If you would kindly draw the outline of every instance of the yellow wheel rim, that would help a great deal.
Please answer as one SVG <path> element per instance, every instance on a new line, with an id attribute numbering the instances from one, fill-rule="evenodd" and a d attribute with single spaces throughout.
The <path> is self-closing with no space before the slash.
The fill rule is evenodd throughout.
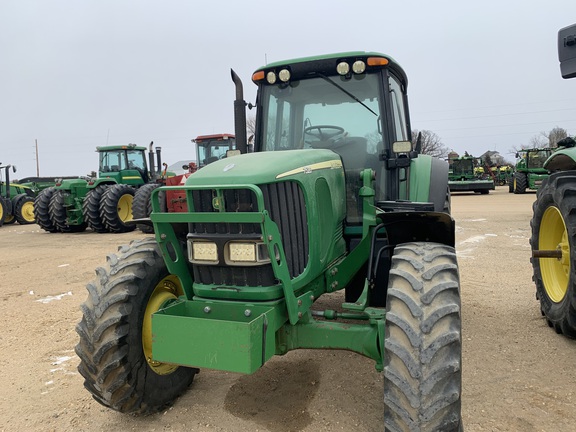
<path id="1" fill-rule="evenodd" d="M 156 286 L 147 304 L 142 325 L 142 339 L 143 351 L 148 364 L 153 371 L 160 375 L 167 375 L 175 371 L 179 367 L 176 365 L 154 361 L 152 355 L 152 343 L 153 339 L 152 328 L 152 314 L 159 310 L 167 301 L 177 299 L 179 296 L 184 294 L 179 280 L 175 275 L 170 275 L 159 282 Z"/>
<path id="2" fill-rule="evenodd" d="M 15 218 L 14 219 L 14 215 L 10 214 L 6 214 L 6 216 L 4 222 L 4 223 L 9 224 L 13 222 Z"/>
<path id="3" fill-rule="evenodd" d="M 21 214 L 23 218 L 26 222 L 32 223 L 35 221 L 34 210 L 34 203 L 31 201 L 27 201 L 29 202 L 24 203 L 21 209 Z"/>
<path id="4" fill-rule="evenodd" d="M 118 201 L 117 210 L 120 220 L 124 222 L 129 221 L 133 219 L 132 212 L 132 208 L 133 196 L 130 194 L 123 194 Z"/>
<path id="5" fill-rule="evenodd" d="M 570 275 L 570 247 L 567 229 L 560 210 L 554 206 L 550 206 L 545 211 L 542 217 L 539 233 L 539 250 L 559 250 L 563 253 L 561 258 L 540 258 L 540 266 L 544 287 L 548 296 L 553 302 L 558 303 L 563 300 L 567 292 Z"/>

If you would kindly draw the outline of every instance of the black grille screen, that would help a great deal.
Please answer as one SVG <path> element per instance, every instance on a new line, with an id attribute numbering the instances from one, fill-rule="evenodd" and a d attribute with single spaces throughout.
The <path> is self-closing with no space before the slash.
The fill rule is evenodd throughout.
<path id="1" fill-rule="evenodd" d="M 265 208 L 274 222 L 278 225 L 285 251 L 287 265 L 292 279 L 302 273 L 307 265 L 309 248 L 308 227 L 304 196 L 298 184 L 294 182 L 282 182 L 259 186 L 263 193 Z M 207 284 L 246 286 L 267 286 L 276 284 L 271 264 L 253 267 L 239 266 L 213 266 L 194 265 L 194 277 L 197 282 Z M 190 223 L 190 234 L 197 235 L 215 235 L 219 237 L 226 236 L 237 239 L 244 235 L 261 234 L 260 224 L 220 223 Z M 258 211 L 256 196 L 252 191 L 246 189 L 224 190 L 225 212 L 249 212 Z M 194 206 L 194 212 L 215 212 L 213 205 L 214 192 L 210 190 L 197 190 L 193 192 Z"/>

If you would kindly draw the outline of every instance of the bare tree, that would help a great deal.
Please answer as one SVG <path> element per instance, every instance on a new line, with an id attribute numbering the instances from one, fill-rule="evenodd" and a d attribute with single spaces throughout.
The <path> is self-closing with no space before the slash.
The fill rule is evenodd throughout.
<path id="1" fill-rule="evenodd" d="M 557 143 L 561 140 L 569 136 L 567 130 L 559 127 L 555 127 L 547 134 L 549 148 L 550 147 L 557 147 Z"/>
<path id="2" fill-rule="evenodd" d="M 421 153 L 424 154 L 439 158 L 446 158 L 450 150 L 442 143 L 441 139 L 438 135 L 433 132 L 429 130 L 412 130 L 412 139 L 413 147 L 415 148 L 417 141 L 419 132 L 421 135 L 420 139 L 421 147 Z"/>
<path id="3" fill-rule="evenodd" d="M 534 148 L 553 147 L 557 147 L 557 143 L 562 139 L 567 137 L 568 133 L 566 129 L 560 127 L 556 127 L 548 132 L 541 132 L 537 135 L 533 136 L 529 141 L 529 146 L 521 146 L 521 148 Z"/>

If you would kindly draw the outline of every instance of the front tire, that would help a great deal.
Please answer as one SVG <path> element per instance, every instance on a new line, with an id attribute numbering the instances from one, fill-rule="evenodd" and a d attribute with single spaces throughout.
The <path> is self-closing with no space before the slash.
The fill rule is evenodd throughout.
<path id="1" fill-rule="evenodd" d="M 87 286 L 88 298 L 82 306 L 83 318 L 76 328 L 80 338 L 75 350 L 81 360 L 78 369 L 85 380 L 84 386 L 100 404 L 120 412 L 144 414 L 158 411 L 170 404 L 188 388 L 198 370 L 194 368 L 180 367 L 153 361 L 151 351 L 152 335 L 150 322 L 152 313 L 156 312 L 166 300 L 175 299 L 184 293 L 177 277 L 169 274 L 154 238 L 147 238 L 121 247 L 118 255 L 108 255 L 108 267 L 96 269 L 98 278 Z"/>
<path id="2" fill-rule="evenodd" d="M 460 288 L 457 262 L 454 248 L 434 243 L 417 242 L 398 245 L 394 250 L 386 301 L 386 322 L 384 384 L 384 418 L 386 431 L 462 431 L 461 404 L 461 346 Z"/>
<path id="3" fill-rule="evenodd" d="M 571 171 L 553 174 L 543 182 L 537 193 L 537 199 L 533 205 L 533 217 L 531 221 L 532 234 L 530 241 L 532 251 L 547 250 L 561 251 L 561 258 L 531 258 L 533 269 L 533 279 L 536 285 L 536 296 L 540 303 L 541 311 L 548 323 L 557 332 L 576 339 L 576 267 L 574 263 L 576 259 L 576 234 L 574 230 L 576 223 L 576 171 Z"/>
<path id="4" fill-rule="evenodd" d="M 100 216 L 107 230 L 114 233 L 123 233 L 132 231 L 136 228 L 135 224 L 129 223 L 133 220 L 132 211 L 132 206 L 134 195 L 134 188 L 128 185 L 122 184 L 116 184 L 107 188 L 103 194 L 100 203 Z"/>
<path id="5" fill-rule="evenodd" d="M 22 196 L 16 197 L 15 202 L 14 211 L 14 215 L 18 223 L 22 225 L 28 224 L 32 224 L 35 222 L 34 207 L 34 198 L 28 195 L 22 194 Z"/>
<path id="6" fill-rule="evenodd" d="M 526 188 L 527 190 L 528 184 L 527 176 L 525 173 L 521 173 L 517 172 L 519 173 L 515 173 L 514 182 L 515 183 L 514 192 L 516 194 L 522 194 L 526 193 Z"/>

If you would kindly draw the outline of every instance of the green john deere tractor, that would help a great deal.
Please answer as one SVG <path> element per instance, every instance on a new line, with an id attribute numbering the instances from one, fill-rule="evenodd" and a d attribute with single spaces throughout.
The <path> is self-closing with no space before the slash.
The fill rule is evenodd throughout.
<path id="1" fill-rule="evenodd" d="M 37 197 L 34 204 L 36 219 L 41 228 L 49 232 L 80 232 L 89 227 L 94 231 L 100 233 L 110 232 L 119 233 L 133 231 L 136 226 L 132 221 L 132 203 L 136 188 L 146 184 L 153 183 L 164 176 L 160 172 L 161 166 L 160 147 L 156 147 L 157 164 L 154 168 L 154 153 L 151 142 L 148 155 L 150 163 L 146 163 L 146 148 L 133 144 L 118 146 L 108 146 L 96 147 L 99 154 L 99 170 L 98 177 L 75 178 L 58 180 L 55 186 L 44 189 Z"/>
<path id="2" fill-rule="evenodd" d="M 532 149 L 525 149 L 519 150 L 516 154 L 517 162 L 514 171 L 512 182 L 510 182 L 510 192 L 517 194 L 524 194 L 528 189 L 533 190 L 537 190 L 541 185 L 544 179 L 547 178 L 549 173 L 544 164 L 556 148 L 534 148 Z"/>
<path id="3" fill-rule="evenodd" d="M 455 223 L 448 212 L 448 163 L 412 150 L 405 73 L 393 59 L 380 53 L 350 52 L 273 63 L 256 70 L 251 78 L 258 88 L 254 153 L 247 153 L 246 118 L 242 81 L 231 71 L 236 87 L 235 113 L 236 147 L 242 154 L 211 163 L 194 174 L 183 186 L 161 187 L 153 192 L 151 217 L 156 237 L 133 242 L 109 257 L 107 267 L 97 269 L 97 279 L 88 284 L 88 298 L 82 306 L 83 317 L 77 327 L 80 340 L 76 348 L 86 389 L 104 406 L 125 413 L 154 413 L 174 401 L 191 383 L 199 367 L 252 374 L 273 357 L 299 348 L 350 350 L 374 360 L 376 369 L 384 372 L 383 415 L 386 430 L 461 431 L 461 326 L 459 273 L 455 250 Z M 154 194 L 175 189 L 186 191 L 188 211 L 176 213 L 163 212 Z M 341 290 L 342 306 L 336 310 L 323 309 L 319 297 Z"/>
<path id="4" fill-rule="evenodd" d="M 479 174 L 477 168 L 481 167 L 477 158 L 470 156 L 462 156 L 449 161 L 450 165 L 449 178 L 449 188 L 450 192 L 472 192 L 484 194 L 489 194 L 490 190 L 495 190 L 494 180 L 482 178 L 482 174 Z"/>
<path id="5" fill-rule="evenodd" d="M 541 312 L 551 327 L 557 332 L 576 339 L 576 178 L 576 141 L 572 138 L 566 138 L 558 143 L 558 148 L 543 165 L 551 173 L 543 182 L 537 193 L 537 198 L 533 205 L 533 216 L 531 222 L 531 238 L 533 277 L 536 287 L 536 297 L 540 302 Z M 576 24 L 559 30 L 558 47 L 562 78 L 576 78 Z"/>
<path id="6" fill-rule="evenodd" d="M 33 207 L 34 199 L 36 195 L 36 191 L 30 187 L 22 184 L 14 183 L 10 183 L 10 170 L 16 173 L 16 167 L 12 165 L 0 166 L 0 226 L 17 222 L 20 224 L 31 224 L 35 222 Z M 2 180 L 2 172 L 4 172 L 4 180 Z"/>

